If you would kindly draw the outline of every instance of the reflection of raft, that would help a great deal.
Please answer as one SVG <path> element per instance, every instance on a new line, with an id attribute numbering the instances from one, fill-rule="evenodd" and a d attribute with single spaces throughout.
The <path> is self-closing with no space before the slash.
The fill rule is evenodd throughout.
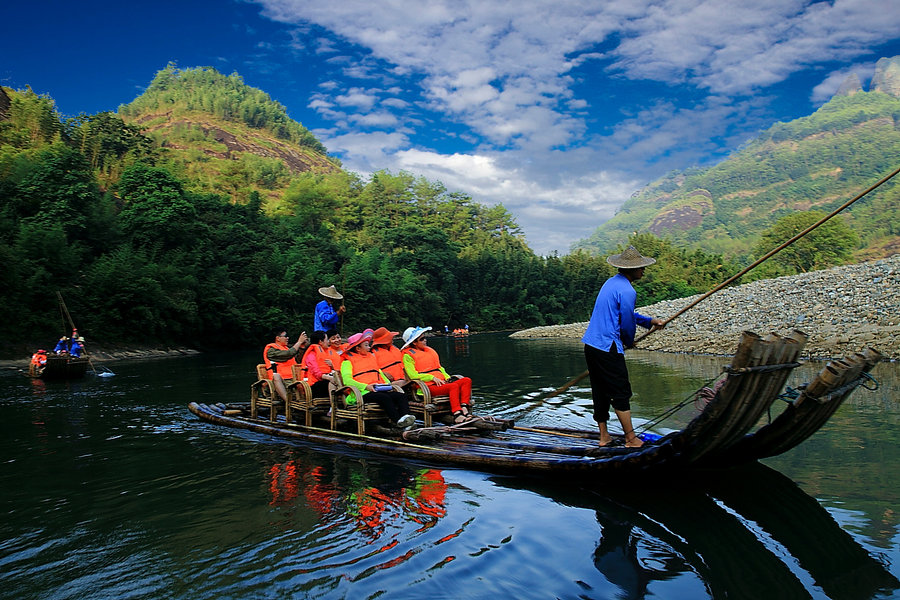
<path id="1" fill-rule="evenodd" d="M 773 335 L 763 338 L 746 331 L 723 382 L 703 411 L 683 429 L 634 449 L 615 444 L 601 448 L 597 445 L 598 433 L 594 430 L 516 427 L 510 422 L 484 423 L 485 427 L 462 428 L 425 443 L 424 430 L 379 437 L 287 423 L 279 416 L 275 421 L 250 418 L 244 407 L 191 403 L 189 409 L 205 421 L 313 443 L 484 470 L 553 473 L 609 474 L 660 469 L 673 470 L 703 467 L 726 467 L 782 453 L 794 447 L 821 428 L 849 394 L 866 379 L 866 374 L 882 357 L 873 349 L 827 365 L 785 410 L 769 423 L 757 429 L 757 425 L 779 397 L 805 343 L 805 336 L 799 331 L 788 337 Z"/>
<path id="2" fill-rule="evenodd" d="M 48 355 L 46 363 L 41 369 L 32 363 L 29 367 L 29 375 L 33 377 L 39 377 L 46 380 L 53 380 L 76 379 L 84 377 L 89 365 L 89 359 L 86 357 L 74 357 L 67 355 Z"/>
<path id="3" fill-rule="evenodd" d="M 687 473 L 654 480 L 654 489 L 664 489 L 666 494 L 648 493 L 647 485 L 599 485 L 576 488 L 549 483 L 536 488 L 537 493 L 563 505 L 595 510 L 602 534 L 594 554 L 594 564 L 608 580 L 620 587 L 619 597 L 646 598 L 655 583 L 695 572 L 705 585 L 707 594 L 681 594 L 685 597 L 736 598 L 826 598 L 852 600 L 894 597 L 900 585 L 889 569 L 848 534 L 819 503 L 784 475 L 759 463 L 711 474 L 707 472 Z M 499 486 L 536 490 L 534 480 L 507 477 L 495 481 Z M 647 548 L 653 549 L 652 560 L 647 560 Z"/>

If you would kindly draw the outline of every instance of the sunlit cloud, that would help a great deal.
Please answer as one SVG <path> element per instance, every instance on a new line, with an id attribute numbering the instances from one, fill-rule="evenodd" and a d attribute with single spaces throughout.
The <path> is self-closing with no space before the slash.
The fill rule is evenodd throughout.
<path id="1" fill-rule="evenodd" d="M 772 121 L 769 89 L 808 69 L 828 67 L 817 86 L 802 93 L 817 104 L 828 99 L 855 63 L 873 64 L 872 47 L 898 39 L 900 12 L 881 0 L 836 0 L 832 2 L 715 0 L 614 0 L 602 3 L 481 0 L 418 2 L 394 0 L 375 9 L 366 0 L 257 0 L 268 18 L 302 28 L 312 24 L 336 36 L 318 47 L 334 53 L 334 65 L 341 73 L 325 73 L 323 80 L 344 79 L 343 86 L 321 86 L 309 105 L 321 116 L 349 127 L 323 141 L 350 169 L 403 169 L 442 181 L 448 188 L 463 190 L 483 202 L 501 201 L 515 214 L 538 251 L 565 250 L 578 238 L 556 245 L 577 228 L 565 225 L 567 216 L 598 225 L 640 185 L 672 168 L 684 168 L 722 157 Z M 424 147 L 423 125 L 436 135 L 443 129 L 453 129 L 439 139 L 466 141 L 470 146 L 463 152 Z"/>

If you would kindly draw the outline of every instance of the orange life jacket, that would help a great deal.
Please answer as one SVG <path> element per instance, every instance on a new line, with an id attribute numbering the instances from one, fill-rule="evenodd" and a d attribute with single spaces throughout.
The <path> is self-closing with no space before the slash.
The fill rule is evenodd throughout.
<path id="1" fill-rule="evenodd" d="M 280 350 L 289 350 L 288 346 L 284 344 L 270 343 L 264 348 L 263 355 L 263 360 L 266 366 L 268 379 L 273 379 L 273 373 L 277 371 L 283 379 L 292 379 L 292 367 L 296 362 L 295 357 L 283 362 L 273 362 L 268 359 L 267 354 L 269 348 L 276 348 Z"/>
<path id="2" fill-rule="evenodd" d="M 392 344 L 385 346 L 376 346 L 370 351 L 377 357 L 379 368 L 393 381 L 405 379 L 405 375 L 403 367 L 401 351 Z"/>
<path id="3" fill-rule="evenodd" d="M 360 383 L 369 384 L 380 384 L 384 383 L 380 373 L 376 356 L 370 352 L 364 355 L 354 352 L 350 352 L 344 359 L 350 361 L 352 368 L 352 378 Z"/>
<path id="4" fill-rule="evenodd" d="M 408 348 L 403 350 L 403 353 L 408 354 L 413 358 L 416 371 L 421 374 L 436 374 L 442 378 L 444 377 L 441 368 L 439 356 L 435 350 L 427 346 L 423 349 L 418 349 Z"/>
<path id="5" fill-rule="evenodd" d="M 311 352 L 314 353 L 319 369 L 323 373 L 328 373 L 333 369 L 339 372 L 342 360 L 340 355 L 330 347 L 326 349 L 318 344 L 312 344 L 305 354 L 302 363 L 309 384 L 312 385 L 321 380 L 321 377 L 317 377 L 313 372 L 306 367 L 307 357 Z M 325 360 L 331 360 L 333 366 L 328 366 Z"/>

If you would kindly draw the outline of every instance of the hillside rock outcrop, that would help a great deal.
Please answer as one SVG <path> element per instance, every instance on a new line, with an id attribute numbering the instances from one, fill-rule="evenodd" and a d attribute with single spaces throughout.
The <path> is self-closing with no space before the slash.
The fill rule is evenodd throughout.
<path id="1" fill-rule="evenodd" d="M 874 75 L 871 82 L 870 90 L 883 92 L 897 98 L 900 98 L 900 56 L 888 58 L 882 58 L 877 61 Z"/>
<path id="2" fill-rule="evenodd" d="M 859 76 L 855 73 L 852 73 L 846 77 L 835 94 L 835 96 L 851 96 L 863 90 Z"/>

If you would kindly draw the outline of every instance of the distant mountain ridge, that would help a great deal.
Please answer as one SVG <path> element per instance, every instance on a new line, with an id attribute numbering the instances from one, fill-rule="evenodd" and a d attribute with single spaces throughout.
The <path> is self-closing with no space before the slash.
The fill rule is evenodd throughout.
<path id="1" fill-rule="evenodd" d="M 830 101 L 809 116 L 786 123 L 777 123 L 716 166 L 670 173 L 633 194 L 610 220 L 600 226 L 589 238 L 575 243 L 572 248 L 605 253 L 624 243 L 633 232 L 649 232 L 677 243 L 735 258 L 748 258 L 759 234 L 787 213 L 815 209 L 831 211 L 900 165 L 900 57 L 879 59 L 869 92 L 862 91 L 857 74 L 850 74 Z M 900 252 L 900 229 L 892 223 L 900 222 L 900 183 L 891 182 L 853 206 L 843 218 L 860 236 L 861 246 L 856 253 L 858 259 L 878 258 Z"/>
<path id="2" fill-rule="evenodd" d="M 285 107 L 274 101 L 264 92 L 246 85 L 238 74 L 226 76 L 210 67 L 179 69 L 171 64 L 158 73 L 143 94 L 130 103 L 119 107 L 119 116 L 127 123 L 140 127 L 143 133 L 157 142 L 170 169 L 199 190 L 227 195 L 239 201 L 246 201 L 250 194 L 257 191 L 271 203 L 277 203 L 292 176 L 307 172 L 326 173 L 340 171 L 340 161 L 327 155 L 327 150 L 311 132 L 287 115 Z"/>

